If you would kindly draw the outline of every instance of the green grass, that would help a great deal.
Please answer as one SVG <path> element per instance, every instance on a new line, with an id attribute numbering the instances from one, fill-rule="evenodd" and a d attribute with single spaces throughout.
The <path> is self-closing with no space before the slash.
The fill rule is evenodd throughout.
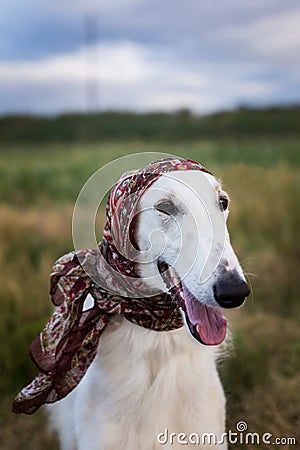
<path id="1" fill-rule="evenodd" d="M 155 151 L 176 154 L 198 160 L 223 179 L 224 186 L 229 192 L 232 199 L 229 223 L 233 243 L 246 271 L 254 274 L 249 276 L 254 293 L 242 310 L 227 312 L 233 327 L 236 348 L 231 357 L 222 364 L 221 371 L 228 401 L 228 426 L 234 431 L 237 420 L 247 420 L 250 431 L 270 432 L 275 436 L 295 436 L 300 442 L 300 396 L 299 392 L 300 378 L 300 331 L 298 325 L 300 317 L 299 288 L 299 234 L 300 224 L 299 191 L 300 141 L 294 136 L 244 139 L 237 138 L 171 143 L 135 141 L 103 143 L 67 144 L 45 144 L 41 147 L 17 144 L 0 146 L 0 262 L 1 278 L 0 353 L 1 401 L 0 450 L 17 449 L 27 450 L 54 449 L 58 446 L 47 434 L 42 413 L 29 417 L 18 417 L 9 413 L 10 402 L 21 386 L 29 381 L 36 372 L 27 355 L 28 345 L 40 330 L 51 309 L 48 293 L 48 283 L 51 266 L 55 259 L 72 248 L 71 229 L 72 208 L 77 195 L 86 179 L 99 167 L 115 158 L 135 152 Z M 241 444 L 238 449 L 251 448 Z"/>
<path id="2" fill-rule="evenodd" d="M 219 140 L 189 142 L 185 141 L 174 144 L 156 142 L 146 143 L 142 141 L 131 141 L 123 143 L 75 144 L 52 144 L 39 147 L 24 145 L 5 146 L 0 144 L 0 201 L 11 204 L 29 206 L 38 202 L 49 201 L 61 202 L 74 201 L 83 184 L 94 171 L 114 159 L 128 154 L 140 152 L 164 152 L 194 159 L 200 161 L 219 176 L 225 176 L 227 168 L 234 164 L 242 163 L 248 165 L 267 168 L 276 166 L 281 163 L 291 168 L 298 169 L 300 164 L 299 140 L 295 138 L 270 139 L 260 138 L 259 139 L 235 140 L 217 141 Z"/>

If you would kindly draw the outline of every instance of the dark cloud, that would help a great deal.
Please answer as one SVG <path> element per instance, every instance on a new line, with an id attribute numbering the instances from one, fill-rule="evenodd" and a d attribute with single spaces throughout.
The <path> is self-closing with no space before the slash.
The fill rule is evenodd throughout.
<path id="1" fill-rule="evenodd" d="M 82 50 L 87 41 L 86 32 L 89 23 L 90 36 L 88 40 L 100 42 L 97 58 L 100 66 L 99 79 L 104 92 L 102 96 L 102 107 L 118 107 L 143 109 L 188 106 L 201 111 L 233 106 L 237 103 L 248 102 L 292 101 L 300 97 L 300 65 L 298 56 L 300 49 L 300 37 L 298 25 L 300 17 L 299 0 L 253 0 L 247 3 L 236 0 L 187 0 L 183 1 L 159 0 L 60 0 L 60 2 L 33 0 L 23 2 L 12 0 L 2 6 L 0 18 L 1 35 L 0 46 L 0 112 L 26 109 L 45 112 L 84 107 L 82 96 L 83 76 L 79 80 L 77 73 L 85 70 L 87 52 Z M 131 65 L 125 69 L 132 72 L 132 79 L 124 77 L 124 67 Z M 110 78 L 118 80 L 111 85 Z"/>
<path id="2" fill-rule="evenodd" d="M 220 36 L 235 25 L 244 26 L 258 19 L 300 7 L 298 0 L 271 0 L 244 2 L 237 0 L 222 0 L 215 2 L 208 0 L 187 0 L 183 1 L 165 0 L 114 1 L 110 4 L 101 0 L 77 1 L 61 0 L 59 5 L 55 2 L 47 0 L 42 2 L 31 0 L 24 2 L 14 0 L 6 3 L 1 12 L 0 23 L 1 28 L 0 59 L 34 59 L 53 54 L 73 51 L 84 43 L 86 17 L 94 18 L 99 40 L 129 40 L 139 44 L 161 45 L 184 49 L 188 52 L 198 52 L 202 55 L 211 52 L 216 52 L 218 58 L 224 51 L 225 55 L 240 48 L 237 44 L 232 47 L 226 45 Z"/>

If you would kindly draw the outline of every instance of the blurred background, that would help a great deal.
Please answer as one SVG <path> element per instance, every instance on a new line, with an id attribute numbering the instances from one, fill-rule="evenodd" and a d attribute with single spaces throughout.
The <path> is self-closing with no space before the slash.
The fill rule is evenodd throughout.
<path id="1" fill-rule="evenodd" d="M 196 159 L 221 178 L 232 199 L 229 223 L 233 243 L 252 286 L 252 295 L 242 309 L 226 313 L 232 325 L 235 348 L 220 368 L 228 403 L 227 428 L 234 430 L 239 419 L 246 421 L 250 432 L 269 432 L 278 437 L 295 437 L 298 441 L 291 448 L 300 448 L 300 359 L 299 246 L 300 86 L 300 6 L 297 0 L 272 0 L 243 2 L 236 0 L 189 0 L 178 2 L 151 0 L 61 0 L 58 4 L 48 1 L 29 0 L 25 2 L 11 0 L 1 7 L 0 80 L 0 267 L 1 274 L 0 355 L 1 398 L 0 449 L 45 450 L 58 449 L 57 443 L 48 432 L 42 410 L 31 417 L 10 414 L 11 401 L 20 388 L 31 380 L 36 372 L 27 355 L 28 345 L 42 328 L 51 311 L 48 293 L 50 267 L 58 257 L 72 249 L 71 222 L 74 203 L 83 184 L 95 170 L 117 157 L 136 152 L 159 151 Z M 239 449 L 256 447 L 240 444 Z"/>

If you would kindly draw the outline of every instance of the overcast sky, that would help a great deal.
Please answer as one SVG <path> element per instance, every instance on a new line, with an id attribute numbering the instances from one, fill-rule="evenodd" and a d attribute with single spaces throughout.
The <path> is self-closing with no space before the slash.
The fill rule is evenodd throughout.
<path id="1" fill-rule="evenodd" d="M 171 110 L 187 107 L 199 113 L 231 108 L 237 105 L 258 105 L 300 102 L 300 0 L 251 0 L 243 2 L 239 0 L 80 0 L 10 0 L 2 5 L 0 15 L 0 114 L 19 112 L 51 114 L 74 110 L 85 111 L 87 107 L 105 109 L 125 109 L 142 111 L 155 110 Z M 88 39 L 85 31 L 90 23 Z"/>

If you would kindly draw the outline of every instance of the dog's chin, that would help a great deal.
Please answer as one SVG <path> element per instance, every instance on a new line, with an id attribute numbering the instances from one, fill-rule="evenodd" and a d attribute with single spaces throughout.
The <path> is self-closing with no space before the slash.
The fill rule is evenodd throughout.
<path id="1" fill-rule="evenodd" d="M 174 268 L 163 261 L 158 261 L 158 268 L 161 276 L 168 289 L 171 296 L 183 312 L 186 325 L 192 336 L 199 342 L 205 345 L 217 345 L 223 342 L 226 336 L 226 327 L 227 321 L 222 313 L 221 308 L 209 306 L 200 299 L 196 298 L 180 278 Z"/>

